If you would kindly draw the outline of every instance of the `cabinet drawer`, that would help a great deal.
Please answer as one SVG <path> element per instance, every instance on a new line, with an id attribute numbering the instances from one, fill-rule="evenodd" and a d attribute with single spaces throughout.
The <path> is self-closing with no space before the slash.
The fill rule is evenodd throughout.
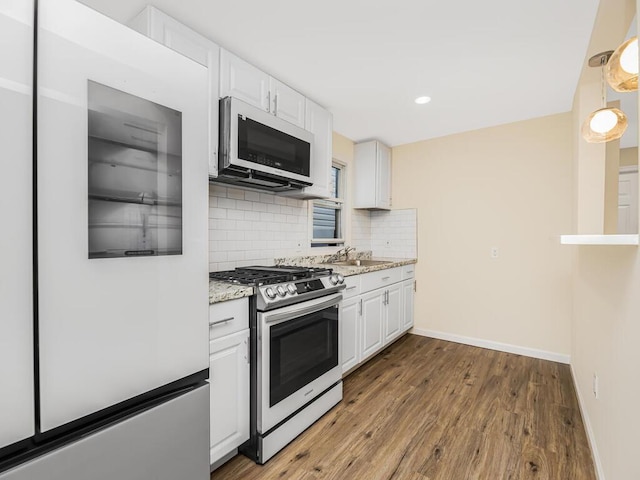
<path id="1" fill-rule="evenodd" d="M 224 302 L 216 303 L 210 306 L 209 313 L 209 328 L 210 340 L 214 340 L 223 336 L 227 335 L 249 328 L 248 315 L 248 298 L 241 298 Z"/>
<path id="2" fill-rule="evenodd" d="M 415 264 L 409 264 L 411 265 L 406 265 L 402 267 L 402 280 L 410 279 L 415 278 Z"/>
<path id="3" fill-rule="evenodd" d="M 401 281 L 402 277 L 402 270 L 399 266 L 395 268 L 387 269 L 368 273 L 361 275 L 361 293 L 363 293 Z"/>
<path id="4" fill-rule="evenodd" d="M 345 277 L 345 282 L 346 288 L 342 291 L 343 299 L 347 299 L 360 294 L 361 288 L 360 275 L 354 275 Z"/>

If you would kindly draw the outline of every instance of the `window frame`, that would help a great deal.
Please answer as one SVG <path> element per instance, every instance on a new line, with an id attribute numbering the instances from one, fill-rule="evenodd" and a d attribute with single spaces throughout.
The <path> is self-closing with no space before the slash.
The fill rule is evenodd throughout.
<path id="1" fill-rule="evenodd" d="M 328 198 L 309 200 L 309 227 L 310 247 L 315 249 L 322 248 L 330 248 L 343 247 L 346 243 L 345 235 L 346 225 L 346 189 L 347 183 L 346 179 L 347 175 L 347 165 L 333 158 L 331 168 L 338 168 L 340 172 L 338 182 L 338 188 L 339 198 L 332 197 Z M 314 208 L 316 202 L 328 204 L 330 203 L 338 206 L 336 209 L 340 211 L 340 238 L 314 238 L 313 234 L 314 230 Z"/>

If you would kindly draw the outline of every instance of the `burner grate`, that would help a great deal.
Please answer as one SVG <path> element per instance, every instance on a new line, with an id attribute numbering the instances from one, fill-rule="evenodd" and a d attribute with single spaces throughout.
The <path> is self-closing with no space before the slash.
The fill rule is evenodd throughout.
<path id="1" fill-rule="evenodd" d="M 255 286 L 268 285 L 277 283 L 290 282 L 307 278 L 315 278 L 323 276 L 327 276 L 332 273 L 332 269 L 328 268 L 318 268 L 291 266 L 256 266 L 252 267 L 241 267 L 234 270 L 226 271 L 213 272 L 209 274 L 210 279 L 224 281 L 239 284 Z"/>

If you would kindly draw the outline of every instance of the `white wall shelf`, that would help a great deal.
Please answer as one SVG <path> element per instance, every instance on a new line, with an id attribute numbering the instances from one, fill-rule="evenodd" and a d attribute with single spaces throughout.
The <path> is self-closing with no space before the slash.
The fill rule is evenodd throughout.
<path id="1" fill-rule="evenodd" d="M 596 235 L 561 235 L 560 240 L 561 244 L 570 245 L 639 245 L 639 240 L 640 236 L 637 234 L 598 234 Z"/>

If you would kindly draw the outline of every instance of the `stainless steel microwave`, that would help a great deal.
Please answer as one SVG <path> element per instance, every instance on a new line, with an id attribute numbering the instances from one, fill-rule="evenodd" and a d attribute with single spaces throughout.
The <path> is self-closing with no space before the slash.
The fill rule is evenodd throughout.
<path id="1" fill-rule="evenodd" d="M 312 185 L 310 175 L 313 147 L 313 134 L 301 128 L 258 108 L 232 97 L 226 97 L 220 100 L 220 140 L 219 171 L 217 181 L 255 188 L 279 191 L 299 189 Z"/>

